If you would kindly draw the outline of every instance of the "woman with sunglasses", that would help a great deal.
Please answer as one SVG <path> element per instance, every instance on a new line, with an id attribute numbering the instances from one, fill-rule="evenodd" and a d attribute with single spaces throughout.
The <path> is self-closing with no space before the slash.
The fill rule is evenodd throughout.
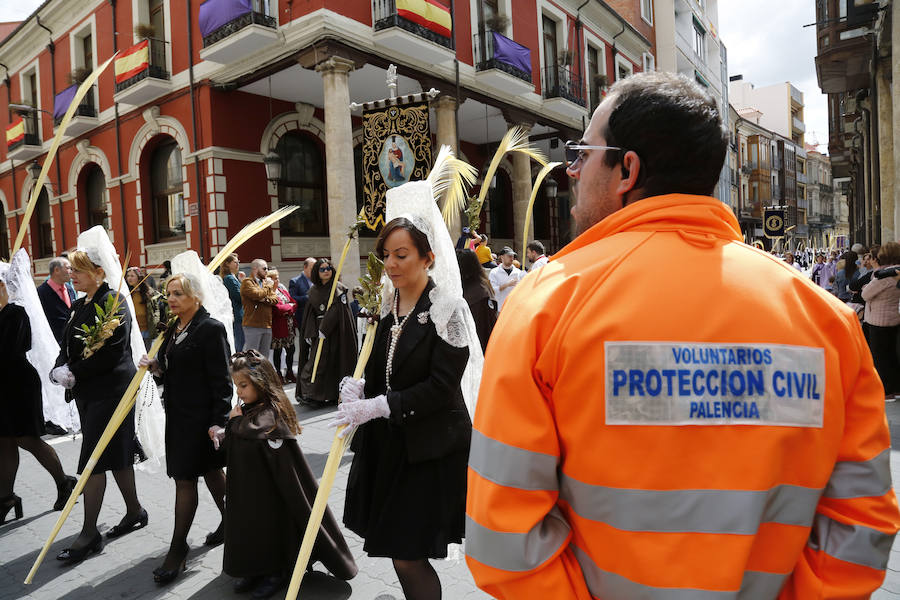
<path id="1" fill-rule="evenodd" d="M 316 261 L 312 273 L 312 282 L 302 320 L 299 359 L 300 380 L 295 391 L 297 402 L 311 404 L 323 404 L 336 403 L 338 398 L 338 385 L 343 377 L 352 373 L 357 357 L 356 330 L 346 286 L 338 282 L 333 302 L 328 309 L 328 301 L 331 290 L 334 268 L 328 259 L 323 258 Z M 320 343 L 322 348 L 314 383 L 312 378 L 315 359 Z"/>

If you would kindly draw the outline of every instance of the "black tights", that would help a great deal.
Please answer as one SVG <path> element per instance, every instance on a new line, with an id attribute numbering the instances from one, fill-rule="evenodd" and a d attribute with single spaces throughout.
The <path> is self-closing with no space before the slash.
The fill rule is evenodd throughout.
<path id="1" fill-rule="evenodd" d="M 188 546 L 187 538 L 199 503 L 197 479 L 180 480 L 176 478 L 175 523 L 170 547 L 162 567 L 167 570 L 177 569 L 185 557 Z M 225 475 L 222 469 L 215 469 L 204 474 L 204 479 L 210 493 L 224 520 L 225 496 Z"/>
<path id="2" fill-rule="evenodd" d="M 18 447 L 32 454 L 45 470 L 52 476 L 57 487 L 61 487 L 65 482 L 65 475 L 59 457 L 53 448 L 38 436 L 25 436 L 21 437 L 0 437 L 0 498 L 6 498 L 14 493 L 14 484 L 19 464 L 19 456 Z"/>
<path id="3" fill-rule="evenodd" d="M 105 472 L 93 474 L 89 477 L 83 491 L 84 511 L 84 520 L 82 529 L 76 541 L 72 544 L 72 548 L 81 548 L 91 543 L 98 533 L 97 521 L 104 498 L 107 480 Z M 121 522 L 135 519 L 142 509 L 137 496 L 134 471 L 132 466 L 118 470 L 112 471 L 115 480 L 126 506 L 126 513 Z"/>
<path id="4" fill-rule="evenodd" d="M 441 600 L 441 585 L 438 575 L 427 559 L 415 560 L 405 560 L 393 559 L 393 564 L 405 596 L 406 600 Z"/>
<path id="5" fill-rule="evenodd" d="M 287 373 L 293 373 L 294 346 L 289 346 L 284 350 L 286 354 L 286 369 Z M 276 372 L 281 373 L 281 360 L 283 349 L 273 349 L 273 362 Z"/>

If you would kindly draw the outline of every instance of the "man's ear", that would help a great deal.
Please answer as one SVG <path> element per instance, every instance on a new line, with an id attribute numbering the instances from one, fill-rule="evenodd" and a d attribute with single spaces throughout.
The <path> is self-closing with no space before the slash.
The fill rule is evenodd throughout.
<path id="1" fill-rule="evenodd" d="M 616 192 L 624 197 L 637 188 L 636 185 L 640 175 L 642 167 L 640 158 L 635 151 L 627 151 L 623 157 L 621 165 L 621 180 L 617 187 Z"/>

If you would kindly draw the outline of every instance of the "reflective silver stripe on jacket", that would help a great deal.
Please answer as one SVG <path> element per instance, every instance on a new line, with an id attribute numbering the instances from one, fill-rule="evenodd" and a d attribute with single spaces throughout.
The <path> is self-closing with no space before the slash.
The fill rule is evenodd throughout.
<path id="1" fill-rule="evenodd" d="M 604 523 L 621 530 L 652 532 L 682 532 L 751 535 L 756 533 L 761 523 L 770 522 L 807 527 L 811 525 L 821 490 L 791 485 L 780 485 L 763 491 L 731 490 L 647 490 L 615 488 L 585 484 L 563 473 L 560 494 L 580 517 Z"/>
<path id="2" fill-rule="evenodd" d="M 558 553 L 568 539 L 570 528 L 558 508 L 554 507 L 545 518 L 526 533 L 513 533 L 496 531 L 479 524 L 467 516 L 465 532 L 466 536 L 466 554 L 476 560 L 490 567 L 513 572 L 522 572 L 534 570 Z"/>
<path id="3" fill-rule="evenodd" d="M 482 477 L 499 485 L 526 490 L 545 490 L 556 491 L 558 487 L 557 472 L 558 458 L 552 455 L 526 450 L 494 440 L 473 428 L 472 433 L 469 466 Z"/>
<path id="4" fill-rule="evenodd" d="M 822 514 L 817 513 L 808 544 L 814 550 L 820 550 L 839 560 L 880 570 L 885 570 L 887 565 L 894 537 L 894 534 L 887 534 L 871 528 L 858 525 L 852 525 L 836 521 Z"/>
<path id="5" fill-rule="evenodd" d="M 825 497 L 837 499 L 845 499 L 865 497 L 880 497 L 887 493 L 892 487 L 890 465 L 890 447 L 868 461 L 845 461 L 837 462 L 824 492 Z"/>
<path id="6" fill-rule="evenodd" d="M 776 597 L 784 583 L 787 574 L 770 573 L 755 571 L 746 571 L 739 591 L 720 591 L 685 588 L 657 587 L 638 583 L 620 575 L 600 569 L 584 551 L 573 544 L 571 546 L 582 570 L 588 589 L 593 597 L 605 600 L 756 600 Z"/>

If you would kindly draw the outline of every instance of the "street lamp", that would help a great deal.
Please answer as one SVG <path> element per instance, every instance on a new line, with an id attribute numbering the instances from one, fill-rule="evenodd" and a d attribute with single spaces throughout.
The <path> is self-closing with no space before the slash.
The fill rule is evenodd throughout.
<path id="1" fill-rule="evenodd" d="M 280 156 L 275 152 L 270 150 L 266 155 L 263 160 L 266 171 L 267 180 L 276 184 L 280 181 L 282 174 L 282 161 Z"/>
<path id="2" fill-rule="evenodd" d="M 42 169 L 42 167 L 35 159 L 27 168 L 33 179 L 38 179 Z"/>
<path id="3" fill-rule="evenodd" d="M 555 179 L 555 178 L 551 177 L 546 179 L 544 184 L 545 186 L 545 192 L 548 199 L 553 199 L 557 198 L 558 192 L 558 184 Z"/>
<path id="4" fill-rule="evenodd" d="M 18 113 L 23 114 L 32 114 L 36 112 L 41 112 L 52 115 L 52 113 L 46 110 L 31 106 L 26 104 L 10 103 L 8 106 L 10 110 L 16 111 Z"/>

